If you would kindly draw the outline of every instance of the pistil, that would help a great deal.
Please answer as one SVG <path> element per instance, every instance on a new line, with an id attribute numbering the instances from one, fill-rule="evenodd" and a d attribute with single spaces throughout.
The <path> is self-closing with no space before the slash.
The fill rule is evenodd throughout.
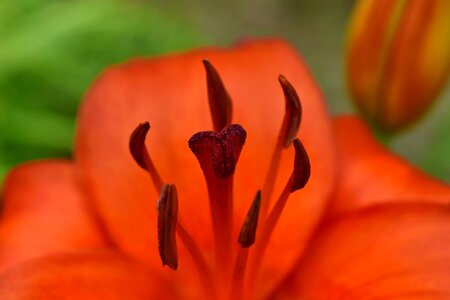
<path id="1" fill-rule="evenodd" d="M 293 87 L 287 79 L 281 74 L 278 79 L 283 91 L 285 102 L 285 113 L 281 127 L 271 159 L 269 167 L 263 186 L 263 194 L 264 199 L 261 210 L 261 214 L 264 218 L 266 216 L 269 208 L 274 187 L 283 150 L 289 147 L 296 136 L 301 122 L 302 109 L 298 95 Z"/>
<path id="2" fill-rule="evenodd" d="M 205 131 L 193 135 L 189 141 L 189 147 L 195 155 L 203 172 L 206 182 L 208 191 L 212 221 L 215 245 L 216 268 L 222 279 L 228 277 L 230 270 L 231 252 L 233 225 L 233 177 L 236 165 L 242 148 L 246 138 L 246 131 L 239 125 L 232 125 L 219 132 Z"/>

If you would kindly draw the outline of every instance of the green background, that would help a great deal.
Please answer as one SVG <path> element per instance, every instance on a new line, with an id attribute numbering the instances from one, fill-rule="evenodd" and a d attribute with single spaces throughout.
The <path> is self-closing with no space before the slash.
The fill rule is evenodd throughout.
<path id="1" fill-rule="evenodd" d="M 216 1 L 194 0 L 166 1 L 117 1 L 96 0 L 86 1 L 17 0 L 0 2 L 0 180 L 13 165 L 32 159 L 55 157 L 70 157 L 71 153 L 76 111 L 80 100 L 92 81 L 108 65 L 124 61 L 133 56 L 150 56 L 207 45 L 221 45 L 226 46 L 243 37 L 254 36 L 281 36 L 287 38 L 301 51 L 314 73 L 328 100 L 330 109 L 334 114 L 354 112 L 345 87 L 343 58 L 346 28 L 353 4 L 351 0 L 288 0 L 272 1 L 266 0 Z M 427 172 L 450 182 L 450 91 L 447 87 L 436 104 L 426 117 L 413 127 L 395 136 L 390 143 L 392 149 Z"/>

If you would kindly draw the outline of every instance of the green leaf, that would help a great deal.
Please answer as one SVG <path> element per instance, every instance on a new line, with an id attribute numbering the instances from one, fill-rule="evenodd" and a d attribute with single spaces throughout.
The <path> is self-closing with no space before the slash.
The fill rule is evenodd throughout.
<path id="1" fill-rule="evenodd" d="M 181 21 L 162 14 L 149 5 L 135 1 L 91 0 L 74 1 L 40 0 L 17 0 L 15 1 L 1 1 L 0 9 L 0 181 L 7 169 L 16 164 L 27 160 L 48 157 L 69 157 L 71 152 L 76 111 L 80 100 L 90 84 L 107 65 L 123 62 L 131 57 L 154 55 L 198 46 L 202 40 L 192 27 Z"/>

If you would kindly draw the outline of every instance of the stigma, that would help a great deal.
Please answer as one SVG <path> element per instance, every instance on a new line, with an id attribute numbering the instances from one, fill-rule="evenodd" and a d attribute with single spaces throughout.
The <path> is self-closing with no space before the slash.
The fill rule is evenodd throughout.
<path id="1" fill-rule="evenodd" d="M 239 226 L 238 236 L 234 236 L 233 196 L 234 176 L 241 153 L 244 149 L 247 133 L 243 127 L 232 120 L 232 103 L 231 98 L 219 73 L 209 61 L 203 60 L 206 74 L 206 85 L 213 129 L 194 133 L 187 142 L 190 149 L 197 160 L 202 171 L 207 187 L 214 244 L 214 264 L 210 265 L 205 258 L 205 254 L 180 221 L 178 207 L 178 194 L 175 183 L 168 183 L 160 176 L 154 163 L 147 150 L 145 142 L 151 124 L 146 121 L 138 125 L 130 135 L 129 146 L 130 152 L 138 166 L 148 173 L 154 188 L 161 194 L 157 201 L 158 233 L 158 247 L 162 265 L 177 270 L 178 263 L 177 238 L 185 246 L 194 263 L 206 297 L 213 299 L 244 299 L 253 295 L 252 287 L 260 264 L 254 263 L 262 260 L 270 239 L 291 193 L 304 188 L 310 177 L 310 164 L 307 152 L 302 142 L 296 137 L 301 124 L 302 107 L 297 92 L 289 81 L 281 74 L 278 79 L 285 99 L 285 113 L 273 151 L 272 157 L 268 157 L 269 165 L 266 176 L 249 207 L 245 218 Z M 281 153 L 293 147 L 295 154 L 292 164 L 292 172 L 280 194 L 276 196 L 272 195 L 281 159 Z"/>

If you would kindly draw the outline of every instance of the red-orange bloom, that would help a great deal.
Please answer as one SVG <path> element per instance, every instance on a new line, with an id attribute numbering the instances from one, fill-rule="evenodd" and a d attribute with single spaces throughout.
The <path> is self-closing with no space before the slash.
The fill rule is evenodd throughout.
<path id="1" fill-rule="evenodd" d="M 154 59 L 138 59 L 106 71 L 96 82 L 87 95 L 79 116 L 74 161 L 54 160 L 26 164 L 13 170 L 5 181 L 3 195 L 4 205 L 0 223 L 0 299 L 6 299 L 296 299 L 449 299 L 450 291 L 447 281 L 450 276 L 450 188 L 425 175 L 387 151 L 375 141 L 362 121 L 353 117 L 342 117 L 332 120 L 328 115 L 319 90 L 302 60 L 290 46 L 278 39 L 243 43 L 232 49 L 208 49 Z M 204 67 L 208 72 L 208 86 L 206 82 Z"/>

